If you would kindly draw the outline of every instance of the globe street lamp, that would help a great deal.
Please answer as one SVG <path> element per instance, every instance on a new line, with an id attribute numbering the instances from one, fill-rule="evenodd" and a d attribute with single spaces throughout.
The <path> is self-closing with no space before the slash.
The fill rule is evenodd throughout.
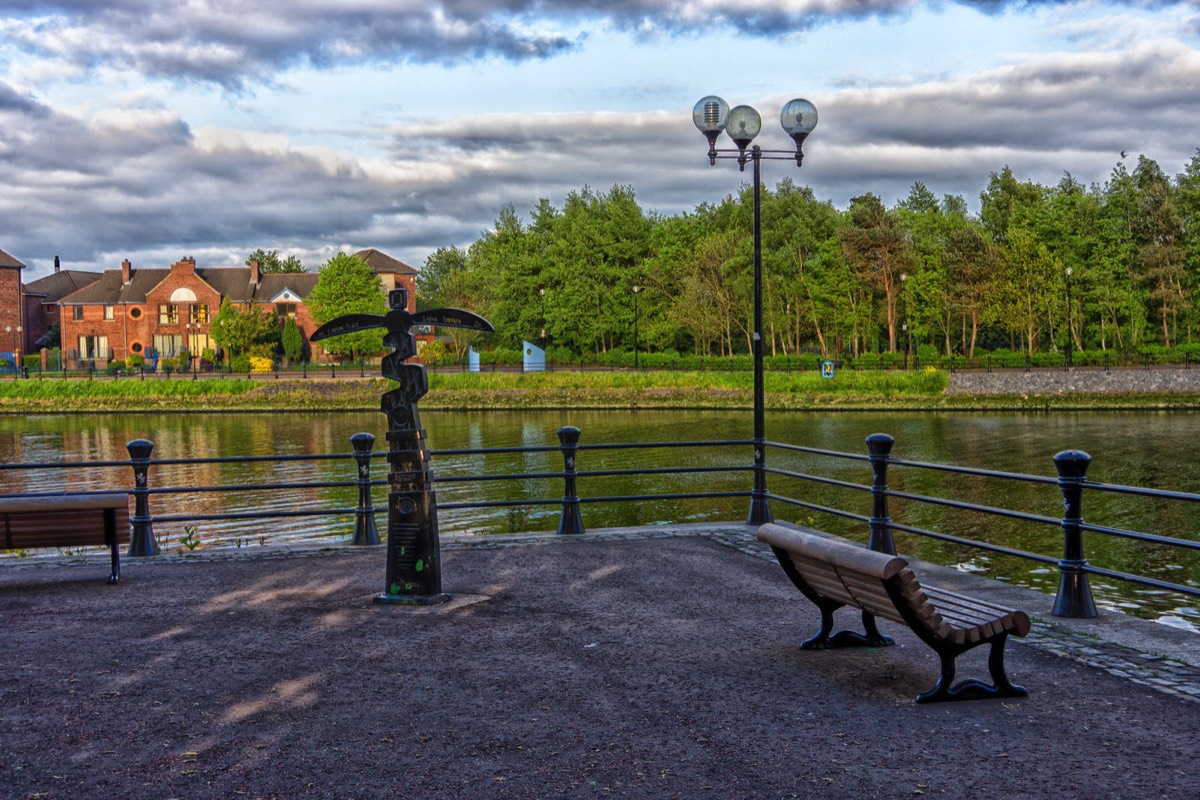
<path id="1" fill-rule="evenodd" d="M 543 349 L 545 349 L 546 326 L 545 305 L 545 295 L 546 291 L 544 287 L 538 289 L 541 301 L 541 322 L 540 343 Z"/>
<path id="2" fill-rule="evenodd" d="M 758 525 L 773 521 L 767 498 L 765 464 L 765 412 L 763 371 L 761 213 L 761 160 L 795 160 L 798 168 L 803 163 L 802 143 L 817 124 L 817 110 L 811 102 L 803 99 L 793 99 L 784 105 L 780 117 L 781 127 L 795 142 L 795 150 L 764 150 L 751 143 L 761 130 L 761 116 L 750 106 L 740 105 L 731 109 L 722 98 L 709 95 L 698 101 L 693 110 L 693 122 L 708 140 L 710 165 L 715 165 L 718 159 L 735 159 L 743 172 L 748 161 L 753 163 L 753 282 L 754 328 L 752 340 L 754 367 L 754 486 L 748 524 Z M 716 145 L 722 132 L 729 134 L 737 149 L 718 149 Z"/>
<path id="3" fill-rule="evenodd" d="M 639 334 L 638 325 L 639 321 L 638 302 L 638 296 L 642 287 L 635 284 L 632 288 L 634 303 L 635 320 L 634 331 L 634 343 L 635 365 L 635 371 L 639 370 Z"/>

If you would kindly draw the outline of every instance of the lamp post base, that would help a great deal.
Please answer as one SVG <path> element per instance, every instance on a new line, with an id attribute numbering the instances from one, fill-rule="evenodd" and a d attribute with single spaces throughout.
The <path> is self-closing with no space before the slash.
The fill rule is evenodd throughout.
<path id="1" fill-rule="evenodd" d="M 373 602 L 377 604 L 423 606 L 434 605 L 447 602 L 452 599 L 451 595 L 443 593 L 435 595 L 395 595 L 383 593 L 374 597 Z"/>

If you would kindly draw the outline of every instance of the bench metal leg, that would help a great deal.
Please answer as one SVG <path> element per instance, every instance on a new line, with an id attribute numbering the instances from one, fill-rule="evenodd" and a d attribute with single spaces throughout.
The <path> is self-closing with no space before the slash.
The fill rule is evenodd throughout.
<path id="1" fill-rule="evenodd" d="M 863 611 L 862 618 L 865 634 L 845 629 L 833 634 L 833 612 L 843 605 L 821 598 L 821 602 L 817 603 L 820 609 L 822 619 L 820 632 L 800 645 L 802 649 L 820 649 L 850 647 L 881 647 L 893 644 L 894 640 L 879 633 L 873 614 Z"/>
<path id="2" fill-rule="evenodd" d="M 116 527 L 116 518 L 114 509 L 104 509 L 103 513 L 105 532 L 105 537 L 110 548 L 111 556 L 111 568 L 108 583 L 115 584 L 119 582 L 120 576 L 119 549 Z"/>
<path id="3" fill-rule="evenodd" d="M 1027 696 L 1028 692 L 1022 687 L 1012 684 L 1007 677 L 1004 666 L 1004 648 L 1008 634 L 1004 633 L 992 639 L 988 663 L 989 671 L 993 681 L 991 685 L 977 679 L 967 679 L 953 686 L 956 657 L 974 646 L 957 646 L 944 643 L 933 644 L 941 662 L 941 674 L 933 689 L 923 693 L 915 699 L 918 704 L 948 701 L 970 700 Z"/>

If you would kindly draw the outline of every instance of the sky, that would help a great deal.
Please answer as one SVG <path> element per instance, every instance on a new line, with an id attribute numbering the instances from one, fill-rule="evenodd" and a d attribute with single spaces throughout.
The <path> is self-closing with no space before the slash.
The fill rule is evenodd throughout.
<path id="1" fill-rule="evenodd" d="M 691 109 L 706 94 L 759 109 L 764 123 L 756 143 L 769 150 L 793 147 L 777 120 L 783 104 L 798 96 L 817 106 L 820 122 L 805 144 L 805 162 L 764 161 L 763 180 L 769 187 L 787 177 L 841 208 L 868 191 L 893 205 L 919 180 L 937 195 L 962 195 L 974 210 L 991 174 L 1009 165 L 1020 179 L 1055 185 L 1066 171 L 1084 184 L 1104 184 L 1123 157 L 1131 170 L 1140 154 L 1156 160 L 1169 176 L 1181 172 L 1200 147 L 1200 1 L 1078 2 L 979 0 L 341 0 L 0 0 L 0 248 L 26 263 L 26 282 L 50 273 L 56 254 L 66 269 L 165 267 L 188 255 L 202 267 L 240 266 L 257 247 L 296 255 L 312 270 L 337 253 L 375 247 L 418 268 L 437 247 L 469 245 L 489 229 L 507 203 L 526 221 L 540 197 L 560 207 L 569 191 L 631 186 L 645 210 L 675 215 L 735 193 L 749 176 L 730 162 L 707 163 L 707 142 L 692 124 Z"/>

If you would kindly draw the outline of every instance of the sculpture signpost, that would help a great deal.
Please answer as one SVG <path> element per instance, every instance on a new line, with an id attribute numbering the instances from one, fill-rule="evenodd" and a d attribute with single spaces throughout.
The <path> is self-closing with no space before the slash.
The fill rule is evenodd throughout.
<path id="1" fill-rule="evenodd" d="M 387 431 L 389 475 L 386 582 L 384 592 L 374 598 L 377 603 L 429 605 L 450 599 L 441 589 L 440 553 L 435 498 L 432 486 L 425 432 L 420 424 L 417 403 L 429 390 L 424 365 L 404 363 L 416 354 L 416 337 L 412 330 L 414 325 L 456 327 L 493 333 L 493 325 L 476 314 L 458 309 L 436 309 L 413 313 L 407 312 L 407 290 L 398 287 L 389 293 L 389 310 L 386 315 L 352 314 L 339 317 L 319 327 L 310 340 L 318 341 L 338 335 L 384 327 L 384 344 L 394 349 L 381 360 L 382 375 L 399 383 L 399 387 L 382 395 L 381 410 L 389 417 Z"/>

